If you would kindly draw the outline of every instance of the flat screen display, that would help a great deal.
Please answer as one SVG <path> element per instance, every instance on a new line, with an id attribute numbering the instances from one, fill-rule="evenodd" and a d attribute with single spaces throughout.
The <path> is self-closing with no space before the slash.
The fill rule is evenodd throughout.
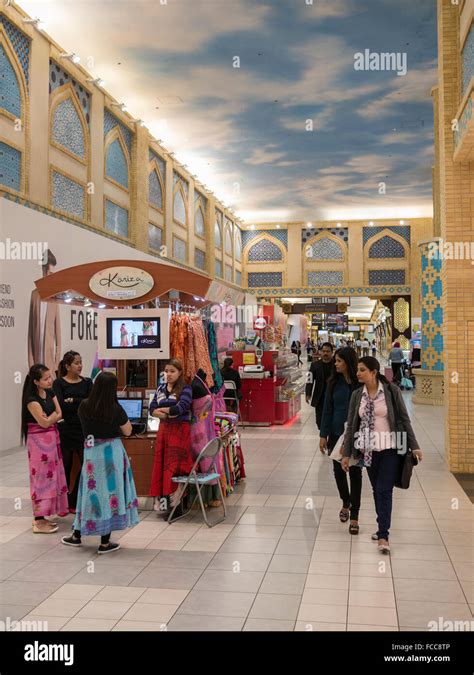
<path id="1" fill-rule="evenodd" d="M 133 350 L 148 349 L 159 349 L 161 346 L 161 321 L 159 317 L 151 318 L 128 318 L 124 317 L 116 318 L 107 317 L 107 349 L 129 349 Z"/>
<path id="2" fill-rule="evenodd" d="M 137 420 L 142 418 L 143 399 L 120 399 L 119 403 L 127 414 L 129 420 Z"/>

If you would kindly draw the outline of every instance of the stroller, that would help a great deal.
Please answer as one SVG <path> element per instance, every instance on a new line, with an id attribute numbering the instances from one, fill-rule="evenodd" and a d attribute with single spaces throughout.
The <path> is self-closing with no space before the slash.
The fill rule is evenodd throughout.
<path id="1" fill-rule="evenodd" d="M 394 383 L 398 386 L 403 390 L 412 390 L 414 387 L 414 378 L 412 374 L 412 369 L 410 360 L 404 360 L 397 374 L 396 378 L 394 378 Z"/>

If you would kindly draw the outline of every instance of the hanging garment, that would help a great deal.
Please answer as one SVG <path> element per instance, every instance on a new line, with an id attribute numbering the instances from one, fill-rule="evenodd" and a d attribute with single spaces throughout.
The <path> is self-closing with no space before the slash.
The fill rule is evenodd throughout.
<path id="1" fill-rule="evenodd" d="M 217 437 L 217 434 L 214 423 L 214 398 L 206 384 L 197 374 L 193 381 L 195 388 L 199 387 L 199 389 L 205 388 L 207 394 L 193 400 L 192 407 L 191 432 L 191 451 L 195 460 L 196 458 L 208 442 Z M 207 458 L 200 462 L 200 471 L 204 473 L 208 472 L 215 459 Z M 217 459 L 214 463 L 219 470 L 219 462 Z M 217 484 L 217 480 L 210 483 L 208 484 Z"/>
<path id="2" fill-rule="evenodd" d="M 192 374 L 194 375 L 198 368 L 202 368 L 207 374 L 209 387 L 214 387 L 214 379 L 212 374 L 213 370 L 211 365 L 207 340 L 205 335 L 202 321 L 200 317 L 190 317 L 190 325 L 192 326 L 195 368 Z"/>
<path id="3" fill-rule="evenodd" d="M 210 359 L 213 370 L 214 382 L 213 392 L 217 393 L 223 384 L 223 378 L 219 366 L 218 358 L 217 341 L 214 323 L 210 320 L 206 320 L 205 325 Z"/>

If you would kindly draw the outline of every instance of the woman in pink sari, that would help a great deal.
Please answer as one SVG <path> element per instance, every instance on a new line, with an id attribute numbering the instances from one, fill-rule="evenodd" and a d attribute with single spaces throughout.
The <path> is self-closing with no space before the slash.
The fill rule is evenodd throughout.
<path id="1" fill-rule="evenodd" d="M 58 524 L 46 521 L 45 516 L 57 515 L 64 516 L 68 514 L 67 486 L 61 452 L 57 423 L 63 416 L 55 394 L 51 389 L 52 383 L 51 371 L 42 364 L 34 364 L 25 379 L 22 398 L 22 440 L 26 442 L 28 451 L 31 495 L 34 519 L 32 524 L 34 533 L 50 534 L 58 530 Z"/>

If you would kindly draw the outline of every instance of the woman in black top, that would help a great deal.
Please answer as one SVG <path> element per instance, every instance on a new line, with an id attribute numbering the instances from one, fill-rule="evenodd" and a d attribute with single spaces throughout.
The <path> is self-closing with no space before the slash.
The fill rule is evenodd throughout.
<path id="1" fill-rule="evenodd" d="M 53 384 L 53 388 L 63 413 L 64 421 L 58 425 L 61 442 L 61 447 L 67 483 L 70 487 L 70 478 L 75 452 L 79 460 L 79 466 L 82 467 L 83 459 L 84 436 L 78 414 L 78 408 L 82 401 L 88 398 L 92 388 L 92 379 L 81 377 L 82 367 L 82 359 L 79 353 L 71 350 L 65 354 L 59 365 L 58 377 Z M 74 484 L 68 495 L 69 513 L 75 513 L 80 475 L 80 470 L 75 479 Z"/>
<path id="2" fill-rule="evenodd" d="M 120 546 L 110 541 L 111 532 L 133 526 L 139 522 L 138 511 L 138 501 L 129 460 L 121 440 L 120 435 L 130 436 L 132 428 L 124 409 L 120 405 L 117 398 L 117 378 L 110 372 L 98 374 L 89 397 L 80 404 L 78 412 L 86 442 L 84 448 L 84 461 L 80 479 L 73 536 L 62 538 L 62 544 L 79 547 L 82 543 L 81 536 L 101 536 L 101 544 L 98 550 L 99 555 L 117 550 Z"/>
<path id="3" fill-rule="evenodd" d="M 56 397 L 51 389 L 52 377 L 50 370 L 44 364 L 34 364 L 25 379 L 22 396 L 22 424 L 21 429 L 22 441 L 26 441 L 28 451 L 30 487 L 34 519 L 32 532 L 49 534 L 58 530 L 58 524 L 46 521 L 45 516 L 58 515 L 67 516 L 67 487 L 61 455 L 57 422 L 62 418 L 62 412 Z"/>

